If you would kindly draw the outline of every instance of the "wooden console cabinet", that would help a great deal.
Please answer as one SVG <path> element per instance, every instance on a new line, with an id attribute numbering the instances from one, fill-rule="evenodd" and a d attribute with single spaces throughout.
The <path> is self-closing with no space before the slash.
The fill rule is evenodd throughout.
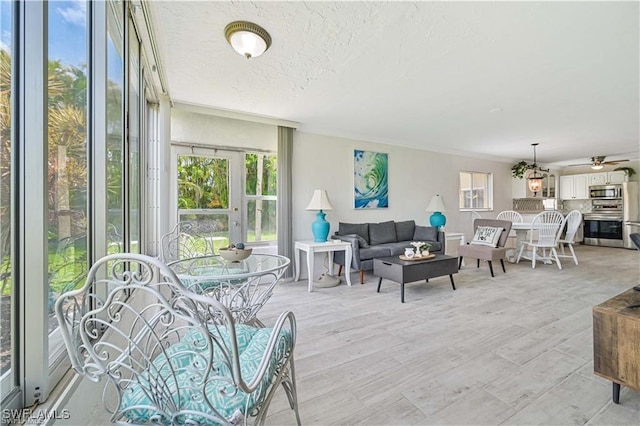
<path id="1" fill-rule="evenodd" d="M 620 385 L 640 391 L 640 291 L 631 289 L 616 296 L 593 308 L 593 327 L 594 373 L 613 382 L 613 403 L 619 403 Z"/>

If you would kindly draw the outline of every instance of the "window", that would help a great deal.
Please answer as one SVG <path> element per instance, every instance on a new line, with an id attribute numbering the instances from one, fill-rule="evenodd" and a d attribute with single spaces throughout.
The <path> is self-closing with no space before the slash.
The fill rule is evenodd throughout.
<path id="1" fill-rule="evenodd" d="M 14 388 L 14 348 L 15 336 L 9 323 L 12 315 L 15 289 L 12 259 L 12 212 L 14 208 L 14 194 L 11 183 L 14 171 L 14 165 L 12 159 L 12 152 L 16 149 L 13 143 L 12 112 L 12 60 L 13 12 L 14 2 L 0 1 L 0 16 L 3 32 L 0 47 L 0 215 L 0 317 L 2 325 L 0 329 L 0 364 L 1 390 L 0 399 L 4 399 Z"/>
<path id="2" fill-rule="evenodd" d="M 272 242 L 277 240 L 277 216 L 276 212 L 277 196 L 277 156 L 272 154 L 254 153 L 246 153 L 245 158 L 246 199 L 247 223 L 247 231 L 246 242 Z"/>
<path id="3" fill-rule="evenodd" d="M 87 26 L 86 5 L 78 1 L 74 6 L 58 3 L 51 3 L 48 9 L 48 121 L 47 125 L 48 143 L 47 149 L 48 161 L 47 183 L 48 205 L 47 221 L 48 277 L 49 291 L 48 302 L 49 344 L 50 363 L 54 363 L 62 351 L 62 341 L 57 331 L 58 325 L 54 315 L 54 304 L 59 295 L 85 284 L 89 261 L 87 254 L 88 174 L 87 125 Z M 67 19 L 72 10 L 78 13 L 74 19 Z"/>
<path id="4" fill-rule="evenodd" d="M 492 177 L 491 173 L 473 172 L 460 172 L 459 205 L 460 210 L 489 210 L 493 208 Z"/>
<path id="5" fill-rule="evenodd" d="M 27 407 L 45 401 L 69 366 L 53 308 L 59 294 L 82 285 L 92 261 L 110 251 L 139 251 L 140 232 L 141 168 L 144 160 L 140 147 L 141 128 L 146 124 L 141 113 L 144 71 L 134 26 L 130 22 L 129 1 L 91 2 L 85 1 L 23 2 L 0 0 L 0 21 L 2 29 L 0 48 L 0 264 L 1 305 L 0 310 L 0 375 L 2 406 L 8 408 Z"/>

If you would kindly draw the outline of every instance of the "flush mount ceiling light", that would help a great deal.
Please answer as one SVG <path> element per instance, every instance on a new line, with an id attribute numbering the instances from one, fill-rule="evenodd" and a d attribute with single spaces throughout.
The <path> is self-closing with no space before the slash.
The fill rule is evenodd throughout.
<path id="1" fill-rule="evenodd" d="M 261 27 L 253 23 L 245 21 L 234 21 L 226 26 L 224 32 L 227 40 L 234 50 L 248 59 L 262 55 L 271 45 L 271 38 L 268 32 Z"/>

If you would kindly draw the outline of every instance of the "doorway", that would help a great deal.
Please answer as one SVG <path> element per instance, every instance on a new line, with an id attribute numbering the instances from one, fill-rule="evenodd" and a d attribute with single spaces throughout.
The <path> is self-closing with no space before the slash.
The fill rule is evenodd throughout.
<path id="1" fill-rule="evenodd" d="M 192 231 L 202 238 L 210 251 L 217 252 L 219 248 L 227 246 L 231 242 L 235 243 L 243 240 L 242 218 L 243 214 L 241 195 L 243 163 L 243 155 L 239 152 L 203 148 L 175 147 L 173 158 L 173 167 L 175 203 L 177 207 L 176 222 L 188 222 Z"/>

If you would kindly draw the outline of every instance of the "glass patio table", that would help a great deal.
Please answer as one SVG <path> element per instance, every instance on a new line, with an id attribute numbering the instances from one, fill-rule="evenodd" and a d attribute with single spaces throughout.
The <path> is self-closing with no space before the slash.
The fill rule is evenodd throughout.
<path id="1" fill-rule="evenodd" d="M 229 309 L 237 323 L 245 323 L 263 325 L 257 317 L 257 313 L 273 294 L 273 290 L 290 263 L 290 259 L 280 255 L 264 254 L 252 254 L 247 259 L 239 261 L 228 261 L 217 255 L 204 256 L 178 260 L 168 264 L 185 286 L 192 291 L 213 297 Z"/>

